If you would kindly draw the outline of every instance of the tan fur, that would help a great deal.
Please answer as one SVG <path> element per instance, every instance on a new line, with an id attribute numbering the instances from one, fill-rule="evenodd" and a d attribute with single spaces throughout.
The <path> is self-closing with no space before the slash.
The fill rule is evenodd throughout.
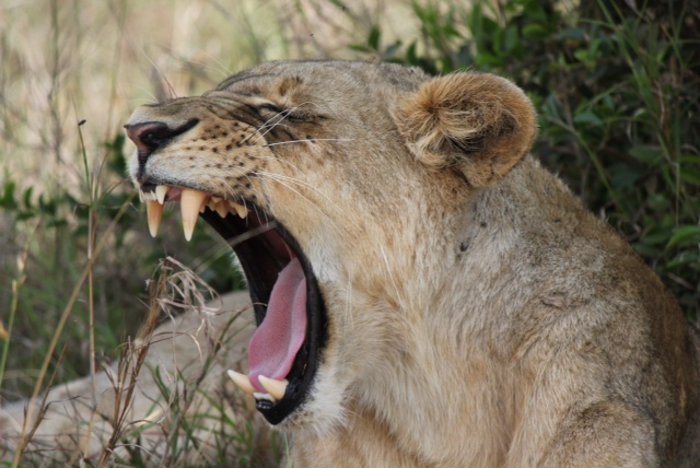
<path id="1" fill-rule="evenodd" d="M 329 314 L 329 343 L 307 404 L 279 425 L 293 435 L 291 465 L 649 465 L 700 462 L 695 453 L 700 382 L 694 338 L 674 299 L 632 250 L 602 222 L 587 212 L 558 179 L 526 155 L 536 134 L 536 118 L 530 101 L 512 82 L 488 74 L 462 73 L 431 79 L 419 71 L 391 65 L 338 62 L 282 62 L 263 65 L 233 77 L 206 96 L 137 109 L 130 122 L 159 121 L 171 124 L 199 118 L 198 126 L 153 154 L 143 168 L 148 177 L 176 180 L 214 194 L 252 199 L 284 224 L 301 245 L 316 273 Z M 210 129 L 213 125 L 242 127 L 238 135 L 224 135 Z M 239 114 L 250 108 L 259 108 L 259 120 Z M 265 111 L 265 102 L 284 110 L 281 116 Z"/>
<path id="2" fill-rule="evenodd" d="M 232 199 L 248 198 L 282 222 L 297 240 L 315 270 L 329 315 L 329 338 L 313 388 L 305 404 L 279 426 L 293 437 L 289 465 L 378 466 L 674 465 L 700 463 L 700 383 L 697 339 L 668 290 L 622 239 L 581 205 L 563 183 L 527 155 L 537 130 L 531 101 L 511 82 L 488 74 L 462 73 L 431 79 L 418 70 L 391 65 L 341 62 L 280 62 L 265 64 L 232 77 L 211 93 L 136 109 L 129 124 L 159 121 L 175 127 L 197 117 L 199 124 L 155 151 L 145 163 L 132 160 L 131 175 L 185 185 Z M 271 103 L 283 113 L 270 112 Z"/>
<path id="3" fill-rule="evenodd" d="M 463 172 L 468 182 L 475 187 L 482 187 L 505 175 L 531 147 L 535 135 L 536 121 L 534 109 L 522 91 L 503 78 L 475 73 L 457 73 L 427 82 L 416 94 L 401 105 L 397 118 L 397 124 L 408 145 L 419 160 L 427 165 L 439 168 L 453 166 Z"/>

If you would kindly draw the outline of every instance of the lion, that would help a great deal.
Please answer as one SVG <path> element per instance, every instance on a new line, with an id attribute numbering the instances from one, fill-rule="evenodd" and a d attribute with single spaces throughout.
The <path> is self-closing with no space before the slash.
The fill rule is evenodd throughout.
<path id="1" fill-rule="evenodd" d="M 484 73 L 460 72 L 432 78 L 418 69 L 392 64 L 332 61 L 286 61 L 263 64 L 232 76 L 207 94 L 137 107 L 125 128 L 137 148 L 128 168 L 146 204 L 149 229 L 156 236 L 165 203 L 179 203 L 185 236 L 189 240 L 200 217 L 229 243 L 245 275 L 257 325 L 240 365 L 232 354 L 229 376 L 268 422 L 289 436 L 288 466 L 636 466 L 700 464 L 700 339 L 665 286 L 623 239 L 582 205 L 560 179 L 542 167 L 529 153 L 537 134 L 537 117 L 528 96 L 508 79 Z"/>
<path id="2" fill-rule="evenodd" d="M 255 400 L 259 413 L 292 436 L 289 465 L 376 466 L 674 465 L 699 463 L 700 374 L 697 338 L 666 287 L 620 237 L 585 209 L 564 184 L 528 155 L 538 130 L 531 100 L 509 80 L 489 74 L 461 72 L 432 79 L 417 69 L 388 64 L 325 61 L 272 62 L 235 75 L 204 95 L 136 108 L 125 128 L 138 149 L 129 169 L 148 204 L 150 229 L 155 235 L 165 201 L 180 202 L 185 236 L 190 238 L 199 214 L 232 246 L 247 279 L 257 325 L 248 349 L 248 369 L 230 372 L 237 384 Z"/>

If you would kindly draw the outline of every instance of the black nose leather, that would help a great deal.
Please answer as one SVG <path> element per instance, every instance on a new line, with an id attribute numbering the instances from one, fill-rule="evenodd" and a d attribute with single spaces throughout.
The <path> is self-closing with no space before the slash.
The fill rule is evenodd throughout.
<path id="1" fill-rule="evenodd" d="M 137 147 L 139 155 L 139 160 L 144 160 L 154 151 L 166 141 L 174 136 L 168 125 L 162 122 L 144 122 L 125 126 L 127 135 L 134 143 Z"/>
<path id="2" fill-rule="evenodd" d="M 137 148 L 138 152 L 138 160 L 142 170 L 149 156 L 155 151 L 166 144 L 173 138 L 189 130 L 198 124 L 199 119 L 192 119 L 187 122 L 177 127 L 172 128 L 166 123 L 157 121 L 145 122 L 125 125 L 127 136 L 133 141 Z"/>

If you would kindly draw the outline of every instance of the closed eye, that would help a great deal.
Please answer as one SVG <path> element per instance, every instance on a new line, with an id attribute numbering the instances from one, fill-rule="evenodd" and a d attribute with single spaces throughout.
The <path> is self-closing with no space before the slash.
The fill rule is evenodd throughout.
<path id="1" fill-rule="evenodd" d="M 274 104 L 270 103 L 266 103 L 258 106 L 258 111 L 263 112 L 267 112 L 279 114 L 284 112 L 284 110 L 280 107 Z"/>
<path id="2" fill-rule="evenodd" d="M 301 123 L 315 120 L 316 116 L 299 110 L 298 108 L 288 109 L 290 108 L 284 108 L 272 103 L 265 103 L 257 106 L 258 111 L 262 117 L 270 119 L 274 118 L 278 116 L 285 121 L 292 123 Z"/>

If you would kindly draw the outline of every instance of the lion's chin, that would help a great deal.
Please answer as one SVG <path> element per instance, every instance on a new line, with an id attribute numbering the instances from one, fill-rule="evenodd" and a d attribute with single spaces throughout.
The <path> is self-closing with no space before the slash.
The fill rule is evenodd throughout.
<path id="1" fill-rule="evenodd" d="M 248 349 L 249 373 L 245 374 L 231 370 L 228 374 L 241 389 L 255 398 L 257 408 L 271 424 L 278 424 L 300 409 L 307 401 L 316 377 L 322 352 L 326 344 L 328 331 L 326 309 L 313 268 L 297 241 L 280 222 L 248 200 L 231 201 L 191 188 L 150 184 L 141 188 L 148 207 L 149 228 L 153 235 L 157 232 L 164 202 L 180 202 L 185 237 L 190 238 L 198 215 L 214 228 L 232 248 L 239 260 L 245 275 L 255 314 L 257 328 Z"/>

